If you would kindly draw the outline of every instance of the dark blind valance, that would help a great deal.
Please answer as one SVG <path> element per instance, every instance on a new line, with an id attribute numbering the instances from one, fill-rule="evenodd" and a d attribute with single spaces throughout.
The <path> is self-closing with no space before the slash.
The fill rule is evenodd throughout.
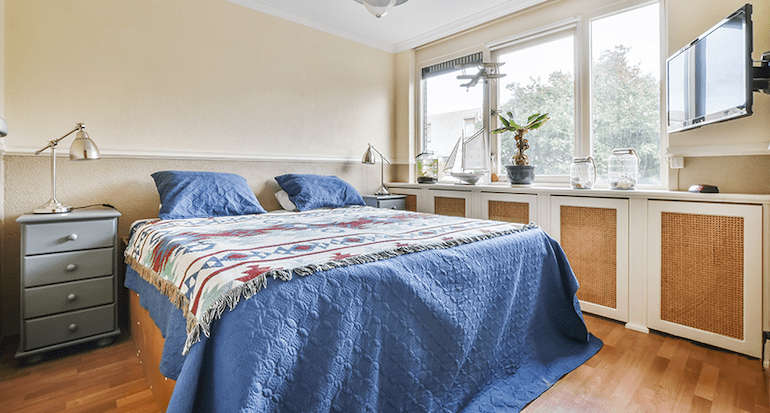
<path id="1" fill-rule="evenodd" d="M 458 70 L 455 66 L 460 64 L 477 63 L 481 63 L 483 60 L 483 52 L 479 52 L 473 54 L 437 64 L 422 68 L 422 78 L 424 79 Z"/>

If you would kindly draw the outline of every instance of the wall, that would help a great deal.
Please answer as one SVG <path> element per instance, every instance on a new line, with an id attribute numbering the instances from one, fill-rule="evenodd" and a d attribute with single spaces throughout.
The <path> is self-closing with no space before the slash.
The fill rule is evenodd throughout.
<path id="1" fill-rule="evenodd" d="M 741 193 L 770 194 L 770 181 L 767 177 L 770 164 L 770 152 L 766 150 L 770 141 L 770 95 L 755 93 L 754 116 L 671 135 L 668 153 L 685 154 L 685 170 L 669 173 L 668 188 L 674 190 L 685 190 L 691 185 L 697 183 L 716 183 L 722 192 Z M 417 49 L 415 59 L 417 68 L 482 50 L 486 42 L 507 37 L 582 14 L 592 13 L 623 1 L 587 0 L 563 0 L 548 2 L 465 32 Z M 711 27 L 744 4 L 746 0 L 727 0 L 708 2 L 697 0 L 662 0 L 665 6 L 668 50 L 664 54 L 668 56 Z M 770 0 L 755 0 L 753 17 L 754 25 L 754 58 L 759 59 L 761 53 L 770 49 Z M 731 151 L 753 156 L 721 156 Z M 407 112 L 401 110 L 397 116 L 408 116 Z M 706 147 L 693 149 L 686 147 L 694 145 Z M 419 134 L 416 130 L 414 139 L 419 139 Z"/>
<path id="2" fill-rule="evenodd" d="M 5 218 L 0 285 L 2 335 L 18 333 L 18 299 L 19 227 L 14 220 L 50 199 L 50 155 L 31 155 L 82 121 L 104 156 L 96 162 L 68 162 L 64 156 L 57 163 L 57 199 L 76 206 L 100 203 L 114 204 L 122 214 L 119 231 L 124 236 L 133 220 L 156 215 L 159 201 L 150 174 L 163 169 L 211 170 L 239 173 L 247 179 L 266 209 L 276 209 L 274 176 L 291 171 L 339 175 L 362 192 L 373 192 L 379 185 L 379 168 L 359 163 L 369 141 L 388 156 L 393 156 L 395 60 L 393 55 L 220 0 L 5 0 L 5 21 L 4 112 L 12 133 L 5 139 L 3 212 Z M 66 155 L 72 136 L 61 143 L 59 152 Z"/>

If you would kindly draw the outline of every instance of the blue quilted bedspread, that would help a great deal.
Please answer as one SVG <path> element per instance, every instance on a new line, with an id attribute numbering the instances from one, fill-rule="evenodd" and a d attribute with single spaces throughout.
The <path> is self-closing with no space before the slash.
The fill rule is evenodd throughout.
<path id="1" fill-rule="evenodd" d="M 161 373 L 177 381 L 168 412 L 462 412 L 519 411 L 563 376 L 593 356 L 603 344 L 586 330 L 575 293 L 579 286 L 559 245 L 538 228 L 445 249 L 425 251 L 369 263 L 327 270 L 286 282 L 279 280 L 229 311 L 213 324 L 210 338 L 205 337 L 184 356 L 180 355 L 186 338 L 185 321 L 181 311 L 129 267 L 125 285 L 139 293 L 141 305 L 147 308 L 166 338 Z"/>

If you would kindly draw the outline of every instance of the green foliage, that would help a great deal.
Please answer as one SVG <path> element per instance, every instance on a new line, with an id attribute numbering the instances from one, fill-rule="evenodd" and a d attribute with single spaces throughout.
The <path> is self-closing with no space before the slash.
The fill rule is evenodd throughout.
<path id="1" fill-rule="evenodd" d="M 607 160 L 613 148 L 635 148 L 640 158 L 639 183 L 659 184 L 660 175 L 660 123 L 659 82 L 652 74 L 642 72 L 639 65 L 630 65 L 627 59 L 628 47 L 617 45 L 614 49 L 603 51 L 593 68 L 593 150 L 599 174 L 606 176 L 607 168 Z"/>
<path id="2" fill-rule="evenodd" d="M 627 61 L 628 47 L 618 46 L 602 52 L 593 67 L 592 92 L 593 152 L 599 176 L 607 176 L 607 159 L 613 148 L 634 147 L 640 156 L 640 183 L 659 183 L 660 157 L 660 130 L 659 81 L 651 74 L 642 72 L 638 64 L 632 65 Z M 545 81 L 540 78 L 531 78 L 528 84 L 512 83 L 505 86 L 512 93 L 512 98 L 500 106 L 510 118 L 522 119 L 532 113 L 541 112 L 550 114 L 551 121 L 529 134 L 529 157 L 538 174 L 568 174 L 574 152 L 575 132 L 574 80 L 572 74 L 554 70 Z M 507 163 L 517 153 L 516 142 L 513 132 L 506 132 L 501 135 L 501 160 Z"/>
<path id="3" fill-rule="evenodd" d="M 505 86 L 511 93 L 513 98 L 501 105 L 510 118 L 518 119 L 527 118 L 533 113 L 547 113 L 551 121 L 529 134 L 529 162 L 535 166 L 536 173 L 545 174 L 567 174 L 574 151 L 574 84 L 572 74 L 557 71 L 550 74 L 545 84 L 540 78 L 532 78 L 527 85 L 512 83 Z M 501 160 L 507 164 L 517 153 L 515 137 L 512 132 L 506 132 L 501 135 Z"/>

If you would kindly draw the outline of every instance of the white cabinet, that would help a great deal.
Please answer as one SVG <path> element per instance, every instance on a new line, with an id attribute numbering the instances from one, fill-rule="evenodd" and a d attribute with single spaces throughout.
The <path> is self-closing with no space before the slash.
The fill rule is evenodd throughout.
<path id="1" fill-rule="evenodd" d="M 390 187 L 393 192 L 413 196 L 417 211 L 516 222 L 534 222 L 561 244 L 580 284 L 577 295 L 583 311 L 625 322 L 627 328 L 643 332 L 653 329 L 756 357 L 762 354 L 762 330 L 770 330 L 770 196 L 739 194 L 698 194 L 678 191 L 644 190 L 623 191 L 603 189 L 581 190 L 547 187 L 510 188 L 498 185 L 459 186 L 438 183 L 433 185 L 399 184 Z M 765 367 L 770 367 L 770 351 L 766 351 Z"/>
<path id="2" fill-rule="evenodd" d="M 406 196 L 405 201 L 405 210 L 409 211 L 418 212 L 425 212 L 426 208 L 420 203 L 423 201 L 422 191 L 421 189 L 403 188 L 390 188 L 390 192 L 393 194 L 404 195 Z"/>
<path id="3" fill-rule="evenodd" d="M 473 206 L 473 194 L 471 191 L 437 190 L 429 189 L 427 199 L 427 212 L 442 215 L 462 217 L 472 217 L 476 216 Z"/>
<path id="4" fill-rule="evenodd" d="M 762 349 L 762 206 L 707 203 L 648 201 L 648 327 L 756 357 L 761 356 Z"/>
<path id="5" fill-rule="evenodd" d="M 580 285 L 577 295 L 583 311 L 622 321 L 628 321 L 628 260 L 629 256 L 628 243 L 628 199 L 553 196 L 550 201 L 551 207 L 550 235 L 561 244 Z"/>
<path id="6" fill-rule="evenodd" d="M 537 222 L 538 218 L 537 214 L 538 208 L 537 196 L 529 194 L 518 194 L 498 193 L 482 192 L 480 195 L 480 218 L 501 221 L 527 224 L 531 222 Z"/>

